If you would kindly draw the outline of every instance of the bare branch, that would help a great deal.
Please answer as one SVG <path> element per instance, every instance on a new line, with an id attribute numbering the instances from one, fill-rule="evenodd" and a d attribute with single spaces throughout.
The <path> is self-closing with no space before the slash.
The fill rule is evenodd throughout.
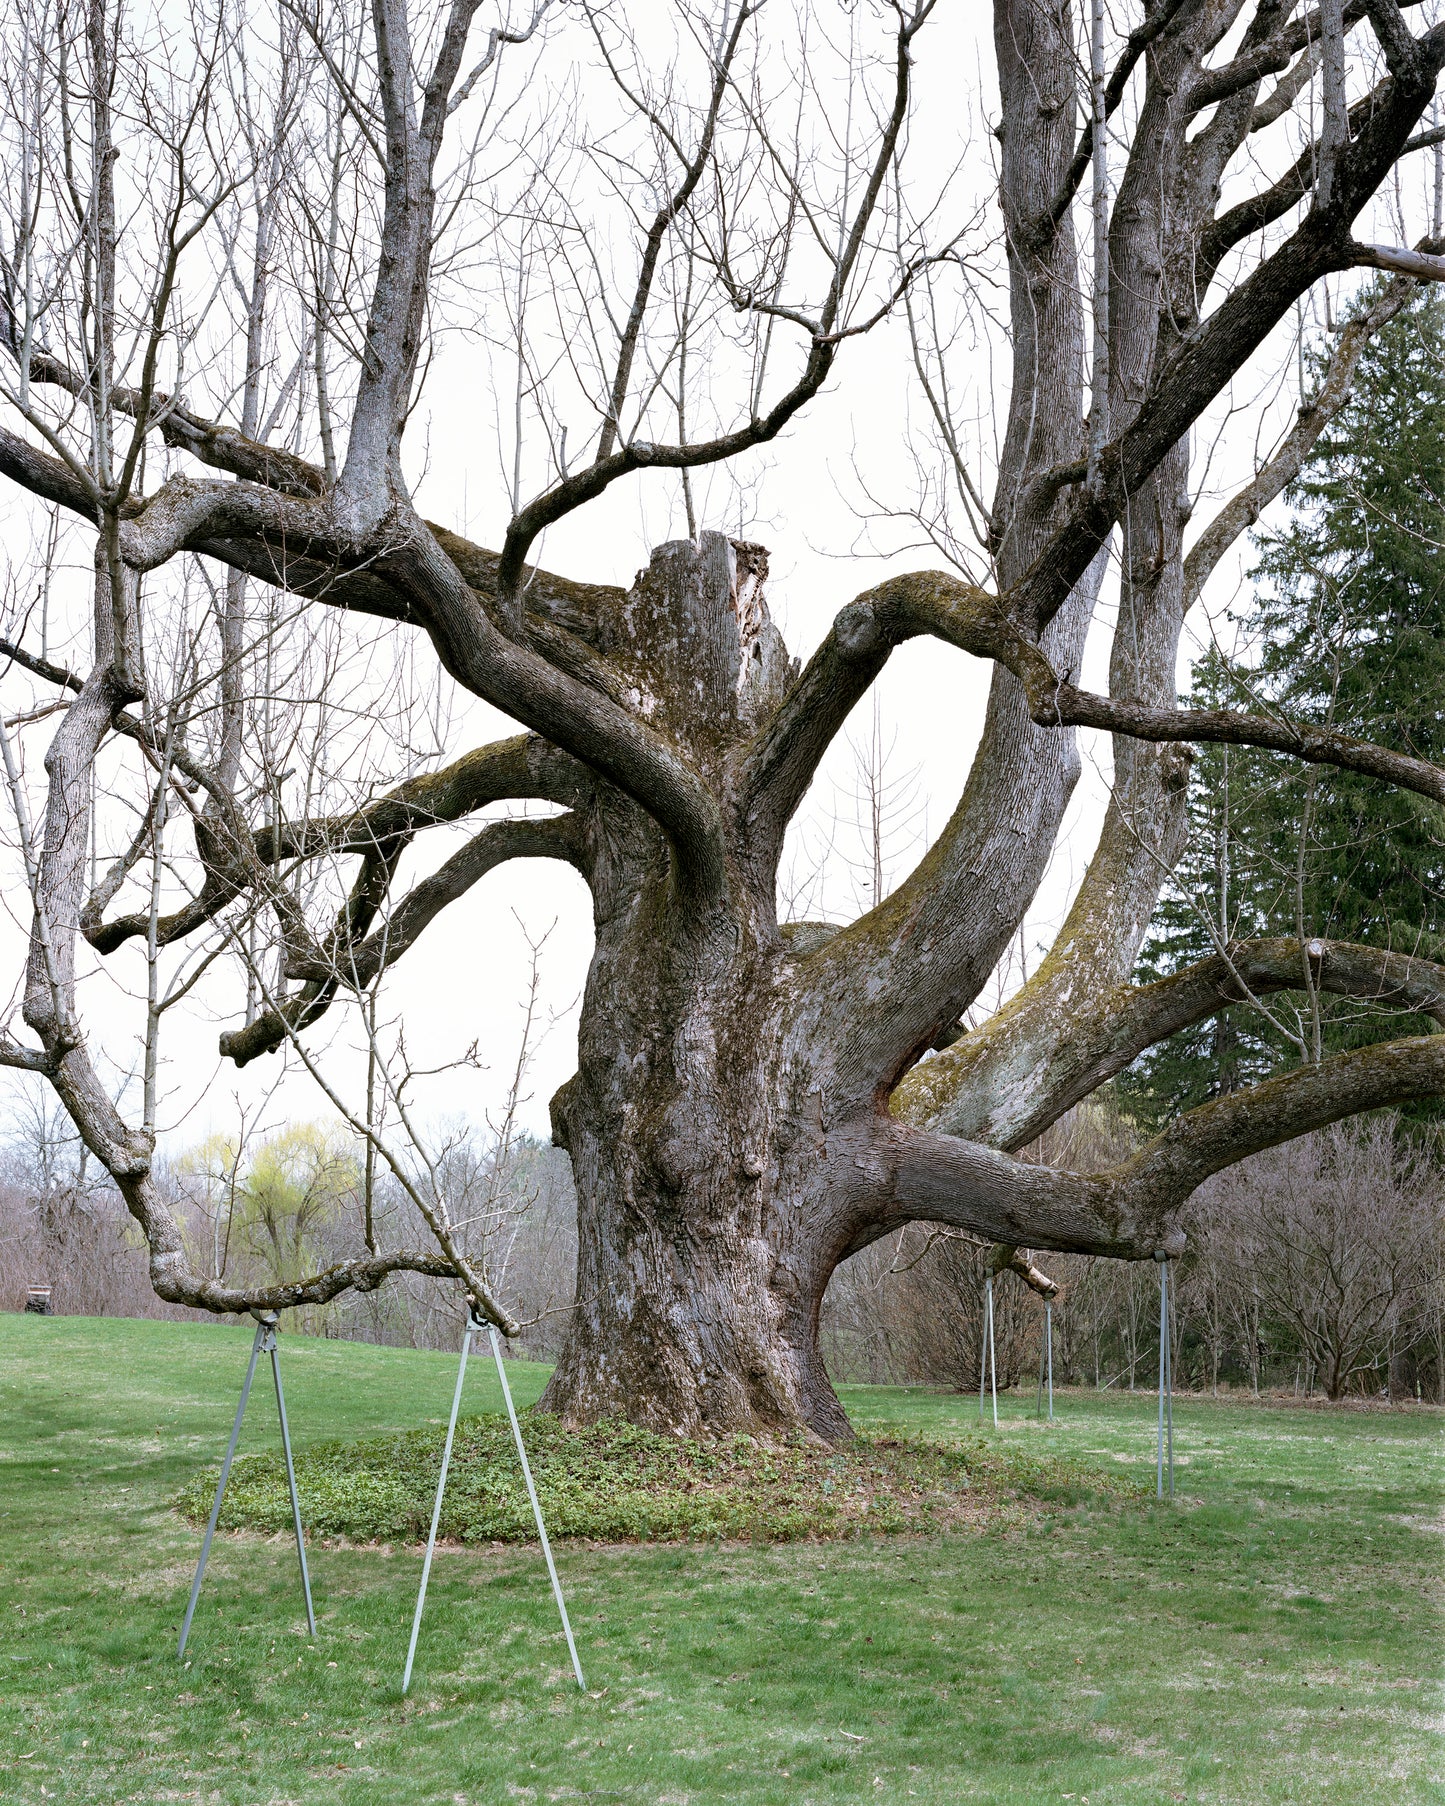
<path id="1" fill-rule="evenodd" d="M 602 424 L 595 461 L 605 460 L 615 448 L 638 345 L 665 237 L 689 203 L 711 158 L 718 119 L 744 31 L 757 9 L 743 0 L 715 68 L 712 90 L 694 155 L 686 161 L 681 182 L 654 216 L 646 236 L 631 307 L 621 335 L 608 408 Z M 589 7 L 588 19 L 601 44 L 598 21 Z M 655 125 L 660 123 L 654 110 L 647 109 Z"/>
<path id="2" fill-rule="evenodd" d="M 1040 725 L 1089 726 L 1149 741 L 1211 742 L 1250 746 L 1286 753 L 1305 762 L 1359 772 L 1439 802 L 1445 802 L 1445 772 L 1433 764 L 1324 727 L 1221 710 L 1172 710 L 1126 700 L 1116 700 L 1077 690 L 1071 685 L 1046 678 L 1040 668 L 1024 676 L 1034 718 Z"/>
<path id="3" fill-rule="evenodd" d="M 1423 1014 L 1445 1027 L 1445 969 L 1410 955 L 1329 940 L 1311 941 L 1304 950 L 1296 940 L 1279 938 L 1238 942 L 1151 985 L 1121 985 L 1084 1000 L 1071 1021 L 1067 1044 L 1056 1057 L 1033 1065 L 1023 1086 L 1017 1082 L 1020 1010 L 1011 1006 L 910 1072 L 895 1093 L 890 1106 L 903 1120 L 1016 1151 L 1032 1142 L 1068 1110 L 1126 1068 L 1145 1050 L 1222 1011 L 1270 994 L 1299 989 L 1305 960 L 1321 992 L 1358 999 L 1382 1010 Z"/>
<path id="4" fill-rule="evenodd" d="M 1372 337 L 1407 304 L 1415 289 L 1412 282 L 1400 281 L 1390 284 L 1366 311 L 1347 323 L 1332 354 L 1323 382 L 1284 441 L 1254 476 L 1216 515 L 1185 558 L 1182 610 L 1186 612 L 1198 598 L 1221 558 L 1240 535 L 1258 521 L 1264 510 L 1295 478 L 1323 432 L 1348 399 L 1355 370 Z"/>
<path id="5" fill-rule="evenodd" d="M 502 821 L 487 825 L 433 874 L 417 884 L 394 908 L 383 926 L 358 943 L 353 937 L 327 950 L 328 958 L 293 961 L 287 975 L 323 983 L 335 981 L 355 990 L 364 989 L 402 957 L 443 909 L 462 896 L 499 864 L 515 858 L 540 857 L 561 859 L 586 872 L 586 857 L 577 820 L 570 814 L 539 820 Z"/>
<path id="6" fill-rule="evenodd" d="M 1011 609 L 1037 631 L 1062 605 L 1128 503 L 1221 389 L 1312 282 L 1355 261 L 1347 234 L 1348 224 L 1375 192 L 1432 97 L 1437 76 L 1445 61 L 1445 24 L 1419 38 L 1408 71 L 1390 77 L 1378 104 L 1353 140 L 1340 152 L 1330 205 L 1312 210 L 1294 233 L 1185 338 L 1154 376 L 1149 397 L 1101 460 L 1106 496 L 1077 504 L 1069 523 L 1054 536 L 1010 598 Z"/>
<path id="7" fill-rule="evenodd" d="M 522 563 L 540 533 L 603 492 L 622 476 L 647 468 L 696 469 L 723 462 L 771 441 L 817 394 L 831 370 L 840 340 L 836 333 L 844 302 L 907 118 L 910 97 L 913 42 L 931 15 L 936 0 L 919 0 L 912 13 L 898 13 L 893 103 L 874 155 L 868 177 L 832 269 L 826 297 L 815 322 L 803 320 L 811 340 L 803 371 L 793 385 L 767 412 L 728 432 L 690 445 L 669 445 L 637 440 L 612 451 L 606 429 L 593 463 L 551 487 L 513 515 L 503 549 L 499 582 L 505 596 L 517 589 Z M 734 305 L 750 307 L 752 298 L 734 294 Z M 616 422 L 621 404 L 614 399 L 608 418 Z M 673 216 L 665 209 L 664 231 Z"/>
<path id="8" fill-rule="evenodd" d="M 582 868 L 585 862 L 573 818 L 565 816 L 540 820 L 491 823 L 404 898 L 386 923 L 367 939 L 362 939 L 379 906 L 385 887 L 370 884 L 371 873 L 364 870 L 326 948 L 288 962 L 288 975 L 307 980 L 300 994 L 277 1004 L 240 1029 L 221 1034 L 220 1052 L 240 1066 L 289 1042 L 323 1015 L 340 988 L 365 989 L 408 950 L 434 918 L 498 865 L 513 858 L 538 857 L 560 858 Z"/>

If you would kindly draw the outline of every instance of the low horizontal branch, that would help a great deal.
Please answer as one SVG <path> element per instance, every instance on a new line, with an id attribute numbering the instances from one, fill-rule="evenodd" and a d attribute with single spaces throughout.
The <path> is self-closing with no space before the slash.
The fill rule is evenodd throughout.
<path id="1" fill-rule="evenodd" d="M 151 1283 L 157 1295 L 166 1301 L 220 1314 L 242 1314 L 259 1311 L 274 1311 L 325 1303 L 347 1291 L 372 1292 L 392 1273 L 413 1272 L 436 1278 L 460 1278 L 457 1267 L 445 1257 L 412 1250 L 398 1250 L 334 1264 L 320 1272 L 295 1281 L 255 1287 L 235 1287 L 195 1273 L 176 1252 L 153 1253 L 150 1263 Z"/>
<path id="2" fill-rule="evenodd" d="M 1160 1220 L 1179 1209 L 1207 1177 L 1254 1154 L 1355 1114 L 1445 1094 L 1445 1036 L 1435 1035 L 1378 1043 L 1297 1068 L 1187 1111 L 1111 1176 L 1115 1184 L 1135 1195 L 1150 1214 Z"/>
<path id="3" fill-rule="evenodd" d="M 288 961 L 288 977 L 305 979 L 302 991 L 258 1015 L 241 1028 L 221 1033 L 218 1051 L 239 1067 L 282 1046 L 325 1014 L 341 989 L 363 990 L 407 952 L 436 917 L 498 865 L 518 857 L 562 858 L 585 872 L 585 862 L 577 818 L 565 815 L 533 821 L 506 821 L 489 824 L 403 898 L 385 925 L 362 939 L 347 935 L 344 921 L 324 948 Z M 364 934 L 375 914 L 373 898 L 365 915 L 355 914 L 357 934 Z M 342 917 L 355 913 L 356 890 Z"/>
<path id="4" fill-rule="evenodd" d="M 321 469 L 295 454 L 249 437 L 235 428 L 203 417 L 190 410 L 178 395 L 121 384 L 108 388 L 108 399 L 117 412 L 141 423 L 143 432 L 156 432 L 170 448 L 186 451 L 205 464 L 288 495 L 317 496 L 325 492 L 326 480 Z M 91 397 L 92 381 L 46 350 L 34 348 L 29 354 L 27 375 L 31 386 L 54 387 L 84 402 Z M 17 362 L 21 362 L 21 347 L 12 315 L 0 319 L 0 338 Z"/>
<path id="5" fill-rule="evenodd" d="M 6 1032 L 0 1030 L 0 1067 L 46 1075 L 53 1069 L 54 1057 L 46 1050 L 27 1047 L 17 1042 Z"/>
<path id="6" fill-rule="evenodd" d="M 1067 1111 L 1123 1071 L 1146 1050 L 1228 1008 L 1283 991 L 1313 989 L 1324 994 L 1352 998 L 1379 1009 L 1423 1015 L 1445 1029 L 1445 967 L 1408 954 L 1333 940 L 1266 937 L 1236 942 L 1151 984 L 1124 986 L 1075 1000 L 1066 1038 L 1041 1044 L 1028 984 L 993 1018 L 909 1072 L 892 1096 L 891 1109 L 904 1121 L 1015 1150 L 1035 1140 Z"/>
<path id="7" fill-rule="evenodd" d="M 170 945 L 196 931 L 252 888 L 259 869 L 287 861 L 372 854 L 427 827 L 452 823 L 497 802 L 532 799 L 574 804 L 591 781 L 586 769 L 539 736 L 524 734 L 474 749 L 439 770 L 410 778 L 360 808 L 338 815 L 247 830 L 242 860 L 217 861 L 215 847 L 202 847 L 207 876 L 201 892 L 175 912 L 162 917 L 155 928 L 159 945 Z M 141 911 L 108 920 L 81 918 L 86 939 L 102 954 L 109 954 L 131 938 L 149 932 L 149 913 Z M 214 822 L 207 831 L 213 840 L 220 830 Z"/>
<path id="8" fill-rule="evenodd" d="M 870 1191 L 857 1190 L 857 1220 L 839 1227 L 848 1246 L 916 1220 L 950 1224 L 1009 1247 L 1070 1251 L 1133 1260 L 1180 1254 L 1186 1245 L 1180 1214 L 1191 1195 L 1209 1176 L 1249 1156 L 1362 1112 L 1445 1093 L 1445 1034 L 1383 1042 L 1293 1070 L 1183 1113 L 1134 1156 L 1098 1173 L 1077 1173 L 1034 1164 L 972 1141 L 877 1118 L 868 1131 L 867 1155 L 853 1161 L 877 1174 Z"/>
<path id="9" fill-rule="evenodd" d="M 1357 267 L 1373 268 L 1426 281 L 1445 281 L 1445 257 L 1422 249 L 1366 244 L 1352 241 L 1349 247 L 1352 259 Z"/>
<path id="10" fill-rule="evenodd" d="M 500 864 L 518 858 L 555 858 L 584 868 L 584 852 L 577 819 L 569 814 L 535 821 L 504 821 L 488 824 L 434 872 L 418 882 L 395 906 L 384 925 L 355 946 L 335 948 L 327 960 L 292 961 L 287 976 L 324 982 L 330 979 L 357 991 L 365 988 L 409 951 L 432 921 Z"/>
<path id="11" fill-rule="evenodd" d="M 273 863 L 283 859 L 314 857 L 323 852 L 353 853 L 366 851 L 395 836 L 458 821 L 484 807 L 501 802 L 536 800 L 574 806 L 593 780 L 585 767 L 536 734 L 522 734 L 472 749 L 444 767 L 409 778 L 373 800 L 346 814 L 285 823 L 256 833 L 257 855 Z"/>
<path id="12" fill-rule="evenodd" d="M 1307 762 L 1356 771 L 1445 803 L 1445 770 L 1428 761 L 1318 725 L 1225 710 L 1160 708 L 1129 698 L 1115 698 L 1080 689 L 1059 677 L 1037 642 L 991 595 L 944 572 L 924 572 L 888 580 L 839 614 L 828 640 L 783 703 L 768 736 L 766 769 L 783 767 L 788 733 L 803 742 L 818 740 L 815 720 L 822 712 L 804 688 L 810 672 L 825 670 L 828 660 L 874 656 L 880 645 L 891 647 L 916 634 L 930 633 L 968 652 L 1001 662 L 1023 685 L 1033 721 L 1040 726 L 1091 727 L 1151 742 L 1210 742 L 1235 744 L 1282 752 Z"/>

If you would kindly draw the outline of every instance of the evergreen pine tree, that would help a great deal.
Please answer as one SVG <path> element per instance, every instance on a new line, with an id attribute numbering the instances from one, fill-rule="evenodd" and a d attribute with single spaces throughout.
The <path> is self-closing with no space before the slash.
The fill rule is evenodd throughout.
<path id="1" fill-rule="evenodd" d="M 1433 761 L 1445 760 L 1445 296 L 1427 289 L 1379 333 L 1361 358 L 1352 394 L 1284 497 L 1292 513 L 1283 531 L 1260 535 L 1253 601 L 1237 616 L 1246 655 L 1233 661 L 1212 647 L 1196 666 L 1189 700 L 1196 706 L 1275 709 L 1296 721 L 1322 723 Z M 1439 959 L 1445 956 L 1445 813 L 1437 804 L 1353 773 L 1314 767 L 1254 748 L 1200 747 L 1190 783 L 1191 836 L 1141 955 L 1141 978 L 1161 977 L 1231 941 L 1264 934 L 1349 940 Z M 1424 1032 L 1430 1025 L 1358 1001 L 1316 997 L 1303 989 L 1232 1009 L 1149 1052 L 1124 1081 L 1131 1105 L 1146 1122 L 1252 1081 L 1273 1070 L 1388 1035 Z"/>

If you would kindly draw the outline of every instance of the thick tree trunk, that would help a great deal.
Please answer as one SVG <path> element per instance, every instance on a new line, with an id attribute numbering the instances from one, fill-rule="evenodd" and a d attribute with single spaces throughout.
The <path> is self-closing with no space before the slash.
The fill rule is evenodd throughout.
<path id="1" fill-rule="evenodd" d="M 612 1416 L 703 1438 L 742 1433 L 770 1437 L 805 1429 L 830 1442 L 846 1437 L 849 1428 L 818 1355 L 817 1322 L 826 1275 L 790 1227 L 812 1222 L 811 1199 L 789 1190 L 774 1153 L 740 1150 L 733 1137 L 714 1138 L 700 1126 L 684 1140 L 665 1132 L 662 1146 L 644 1133 L 619 1134 L 616 1115 L 595 1115 L 582 1077 L 572 1082 L 553 1109 L 571 1153 L 579 1192 L 578 1299 L 561 1359 L 541 1405 L 577 1423 Z"/>
<path id="2" fill-rule="evenodd" d="M 910 1219 L 964 1221 L 992 1240 L 1055 1246 L 1134 1254 L 1156 1246 L 1157 1230 L 1105 1185 L 1020 1166 L 977 1142 L 919 1136 L 892 1119 L 885 1072 L 918 1057 L 917 1033 L 937 1032 L 982 979 L 978 948 L 962 940 L 953 975 L 942 950 L 929 951 L 938 905 L 904 887 L 875 915 L 926 972 L 926 990 L 869 981 L 875 943 L 865 928 L 777 924 L 773 859 L 759 856 L 743 777 L 758 722 L 794 673 L 761 595 L 765 562 L 759 549 L 710 534 L 662 547 L 616 609 L 613 657 L 622 649 L 644 709 L 685 751 L 721 804 L 722 881 L 689 885 L 659 828 L 613 788 L 600 784 L 574 814 L 583 824 L 581 861 L 594 894 L 596 942 L 579 1025 L 579 1070 L 553 1101 L 554 1136 L 571 1154 L 579 1199 L 578 1301 L 544 1406 L 577 1423 L 618 1415 L 672 1432 L 704 1435 L 809 1433 L 833 1442 L 849 1431 L 817 1351 L 822 1298 L 837 1262 Z M 1057 740 L 1016 717 L 1017 696 L 996 682 L 989 710 L 1056 781 L 1035 785 L 1056 823 L 1067 797 Z M 965 893 L 1003 897 L 1006 847 L 986 877 L 960 873 Z M 1016 927 L 999 904 L 979 927 L 979 944 Z M 1017 909 L 1034 893 L 1033 880 L 1013 886 Z"/>
<path id="3" fill-rule="evenodd" d="M 662 835 L 616 792 L 604 792 L 592 817 L 589 852 L 597 937 L 579 1029 L 579 1071 L 553 1100 L 554 1138 L 570 1152 L 579 1199 L 578 1299 L 561 1360 L 542 1403 L 573 1422 L 615 1415 L 685 1434 L 780 1434 L 804 1428 L 833 1440 L 848 1430 L 817 1353 L 816 1318 L 832 1263 L 820 1263 L 817 1240 L 827 1185 L 826 1142 L 808 1131 L 807 1097 L 819 1098 L 803 1045 L 788 1030 L 792 949 L 776 921 L 771 883 L 753 884 L 744 828 L 730 831 L 727 879 L 720 895 L 700 901 L 680 892 Z M 709 533 L 660 548 L 623 603 L 617 627 L 652 715 L 682 741 L 724 797 L 737 790 L 732 765 L 757 715 L 793 672 L 762 598 L 766 564 L 760 550 Z"/>

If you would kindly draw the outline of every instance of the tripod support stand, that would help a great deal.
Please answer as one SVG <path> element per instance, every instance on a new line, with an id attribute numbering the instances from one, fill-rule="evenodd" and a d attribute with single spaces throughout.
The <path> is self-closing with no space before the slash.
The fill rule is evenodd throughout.
<path id="1" fill-rule="evenodd" d="M 541 1544 L 578 1687 L 585 1691 L 585 1683 L 559 1579 L 504 1366 L 497 1329 L 471 1309 L 464 1333 L 458 1372 L 402 1684 L 403 1695 L 409 1689 L 447 1480 L 468 1359 L 474 1337 L 486 1329 Z"/>
<path id="2" fill-rule="evenodd" d="M 257 1329 L 240 1398 L 181 1631 L 177 1659 L 183 1659 L 229 1477 L 259 1357 L 269 1353 L 274 1382 L 298 1558 L 310 1637 L 315 1640 L 316 1628 L 279 1361 L 277 1314 L 273 1312 L 256 1312 Z"/>

